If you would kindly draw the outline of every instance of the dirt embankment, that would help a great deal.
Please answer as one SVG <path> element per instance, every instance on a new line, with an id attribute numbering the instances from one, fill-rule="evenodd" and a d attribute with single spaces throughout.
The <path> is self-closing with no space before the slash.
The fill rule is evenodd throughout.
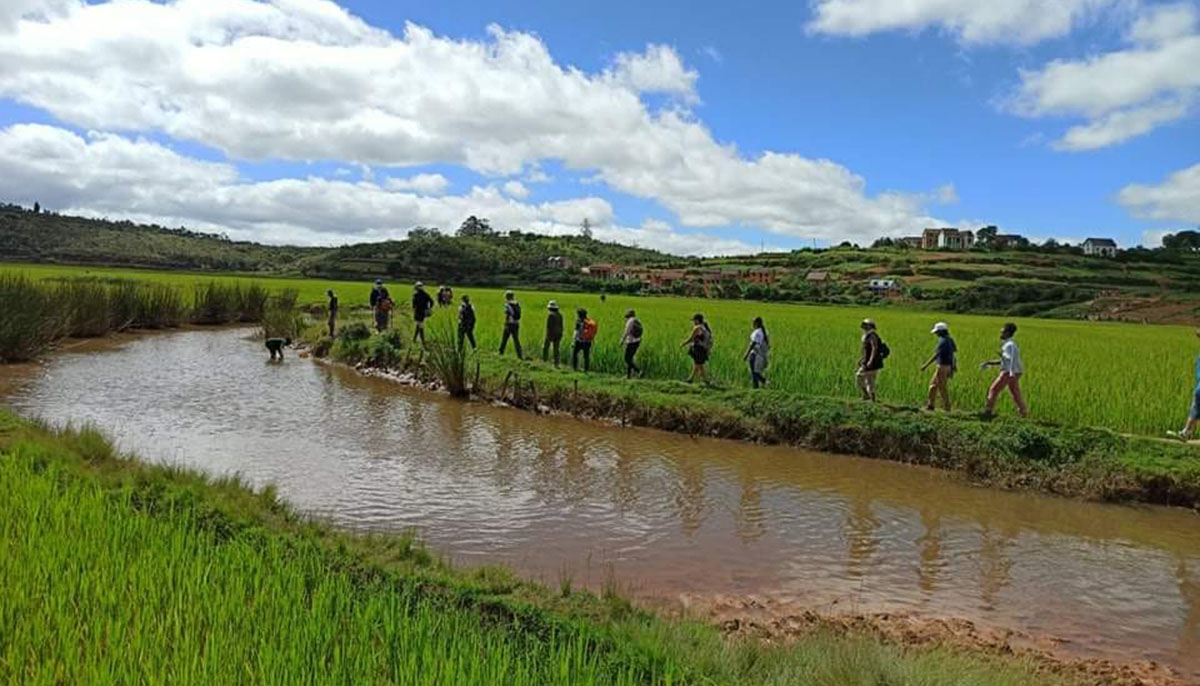
<path id="1" fill-rule="evenodd" d="M 1011 630 L 986 628 L 966 619 L 923 616 L 905 612 L 821 612 L 753 597 L 719 596 L 705 599 L 687 599 L 684 604 L 691 615 L 705 618 L 718 625 L 727 636 L 752 637 L 768 641 L 791 641 L 819 632 L 831 633 L 838 636 L 863 636 L 901 646 L 921 648 L 943 647 L 968 653 L 1003 658 L 1017 657 L 1032 661 L 1040 671 L 1107 686 L 1184 686 L 1195 683 L 1200 674 L 1187 676 L 1168 666 L 1149 660 L 1084 659 L 1071 654 L 1067 641 L 1051 636 L 1035 636 Z"/>

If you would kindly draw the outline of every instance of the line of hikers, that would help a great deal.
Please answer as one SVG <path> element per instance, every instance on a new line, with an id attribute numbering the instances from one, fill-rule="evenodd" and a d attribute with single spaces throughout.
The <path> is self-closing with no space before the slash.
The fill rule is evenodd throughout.
<path id="1" fill-rule="evenodd" d="M 981 363 L 980 369 L 999 367 L 999 373 L 988 389 L 984 414 L 992 414 L 999 396 L 1006 390 L 1010 393 L 1021 417 L 1028 416 L 1028 409 L 1020 389 L 1020 380 L 1024 372 L 1019 346 L 1014 338 L 1018 326 L 1011 322 L 1004 325 L 1000 335 L 1002 342 L 999 357 Z M 945 410 L 951 410 L 950 383 L 958 371 L 957 347 L 946 322 L 936 322 L 931 331 L 936 341 L 932 356 L 921 365 L 921 372 L 933 368 L 925 409 L 933 410 L 939 397 Z M 880 336 L 875 320 L 868 318 L 861 322 L 861 351 L 854 380 L 864 400 L 875 402 L 878 377 L 892 351 Z M 692 319 L 692 328 L 681 344 L 692 361 L 692 369 L 685 381 L 691 383 L 697 380 L 707 383 L 706 366 L 713 350 L 714 334 L 704 316 L 698 312 Z M 752 386 L 757 389 L 766 386 L 770 352 L 770 339 L 762 317 L 755 317 L 748 345 L 742 357 L 749 369 Z M 583 307 L 576 312 L 571 351 L 572 369 L 579 370 L 581 357 L 584 372 L 590 371 L 591 355 L 599 326 Z M 641 376 L 642 370 L 635 361 L 644 336 L 644 326 L 633 309 L 626 312 L 620 344 L 623 350 L 626 377 Z M 556 300 L 548 302 L 541 359 L 559 366 L 565 330 L 564 318 Z M 504 293 L 504 323 L 499 352 L 503 356 L 511 342 L 518 358 L 525 359 L 520 337 L 522 308 L 513 291 Z M 433 313 L 434 301 L 420 281 L 414 285 L 412 300 L 414 326 L 413 341 L 425 342 L 425 323 Z M 394 304 L 382 280 L 376 280 L 370 299 L 377 330 L 382 331 L 388 328 Z M 476 347 L 475 331 L 477 316 L 469 295 L 462 295 L 458 313 L 458 344 Z M 1194 427 L 1200 426 L 1200 365 L 1198 361 L 1196 398 L 1188 425 L 1181 434 L 1190 435 Z M 330 290 L 330 336 L 334 333 L 337 308 L 337 298 Z M 443 286 L 438 293 L 438 305 L 447 306 L 453 291 Z"/>

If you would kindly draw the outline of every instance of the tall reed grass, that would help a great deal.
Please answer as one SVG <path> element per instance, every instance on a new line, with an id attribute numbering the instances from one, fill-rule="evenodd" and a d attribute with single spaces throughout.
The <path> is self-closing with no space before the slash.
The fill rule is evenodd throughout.
<path id="1" fill-rule="evenodd" d="M 425 361 L 428 369 L 439 379 L 443 386 L 453 397 L 467 397 L 470 393 L 467 364 L 469 353 L 467 347 L 458 343 L 457 328 L 448 317 L 441 317 L 434 320 L 428 324 L 426 344 L 424 350 Z"/>
<path id="2" fill-rule="evenodd" d="M 262 322 L 269 335 L 297 337 L 305 323 L 298 309 L 298 294 L 293 288 L 274 295 L 260 284 L 216 281 L 194 285 L 189 303 L 184 291 L 169 284 L 126 279 L 81 278 L 52 280 L 33 280 L 21 274 L 0 274 L 0 363 L 32 360 L 65 337 L 96 337 L 131 328 L 161 328 L 178 326 L 185 323 L 218 324 L 241 322 Z"/>

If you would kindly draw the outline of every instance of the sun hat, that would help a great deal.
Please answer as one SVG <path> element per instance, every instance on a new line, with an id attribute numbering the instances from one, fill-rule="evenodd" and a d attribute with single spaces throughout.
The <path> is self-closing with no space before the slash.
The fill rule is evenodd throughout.
<path id="1" fill-rule="evenodd" d="M 557 304 L 556 300 L 550 300 L 548 304 L 548 309 L 551 310 L 557 310 L 559 309 L 559 305 Z"/>
<path id="2" fill-rule="evenodd" d="M 414 287 L 419 289 L 424 287 L 424 286 L 423 282 L 419 281 L 417 281 L 414 286 Z"/>
<path id="3" fill-rule="evenodd" d="M 873 328 L 877 325 L 873 318 L 865 318 L 860 325 Z"/>
<path id="4" fill-rule="evenodd" d="M 931 331 L 933 333 L 948 332 L 949 328 L 948 324 L 944 322 L 937 322 Z"/>
<path id="5" fill-rule="evenodd" d="M 376 286 L 377 285 L 381 285 L 383 284 L 383 280 L 381 278 L 377 278 L 375 281 Z"/>

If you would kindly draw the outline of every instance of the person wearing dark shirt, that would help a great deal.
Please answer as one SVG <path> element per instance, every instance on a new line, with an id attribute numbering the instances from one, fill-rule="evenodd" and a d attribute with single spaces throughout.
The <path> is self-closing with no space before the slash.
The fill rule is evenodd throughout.
<path id="1" fill-rule="evenodd" d="M 921 367 L 922 372 L 935 363 L 937 367 L 930 381 L 926 409 L 932 411 L 935 407 L 935 400 L 940 395 L 945 410 L 950 411 L 951 405 L 948 384 L 957 371 L 956 345 L 950 334 L 948 325 L 944 322 L 937 322 L 931 331 L 938 339 L 933 356 Z"/>
<path id="2" fill-rule="evenodd" d="M 424 290 L 424 284 L 421 282 L 417 282 L 414 287 L 412 302 L 413 317 L 415 325 L 414 329 L 413 342 L 417 342 L 418 337 L 423 344 L 425 341 L 425 321 L 431 314 L 434 304 L 432 297 Z"/>
<path id="3" fill-rule="evenodd" d="M 265 340 L 265 346 L 268 350 L 270 354 L 270 358 L 273 362 L 277 357 L 280 362 L 284 360 L 283 348 L 292 344 L 291 338 L 285 338 L 275 337 Z"/>
<path id="4" fill-rule="evenodd" d="M 876 401 L 876 393 L 875 389 L 878 372 L 884 367 L 884 357 L 882 353 L 882 342 L 873 319 L 867 317 L 860 325 L 863 332 L 861 342 L 861 353 L 855 378 L 864 400 Z"/>
<path id="5" fill-rule="evenodd" d="M 560 347 L 564 332 L 564 321 L 559 306 L 555 300 L 551 300 L 548 305 L 548 310 L 542 360 L 547 361 L 552 348 L 554 365 L 559 367 L 560 359 Z"/>
<path id="6" fill-rule="evenodd" d="M 387 328 L 389 323 L 392 304 L 388 290 L 383 284 L 383 279 L 376 279 L 374 287 L 370 295 L 370 304 L 376 324 L 377 331 L 381 332 Z"/>
<path id="7" fill-rule="evenodd" d="M 333 290 L 327 290 L 328 304 L 328 331 L 331 338 L 335 336 L 336 332 L 336 322 L 338 314 L 338 310 L 339 302 Z"/>
<path id="8" fill-rule="evenodd" d="M 458 344 L 461 349 L 465 341 L 469 341 L 473 350 L 477 348 L 474 332 L 476 321 L 476 314 L 472 304 L 468 295 L 464 294 L 461 298 L 461 304 L 458 313 Z"/>
<path id="9" fill-rule="evenodd" d="M 518 359 L 523 359 L 522 348 L 519 335 L 520 330 L 521 308 L 512 291 L 506 291 L 505 296 L 505 321 L 499 353 L 503 355 L 507 347 L 508 342 L 511 338 Z"/>

